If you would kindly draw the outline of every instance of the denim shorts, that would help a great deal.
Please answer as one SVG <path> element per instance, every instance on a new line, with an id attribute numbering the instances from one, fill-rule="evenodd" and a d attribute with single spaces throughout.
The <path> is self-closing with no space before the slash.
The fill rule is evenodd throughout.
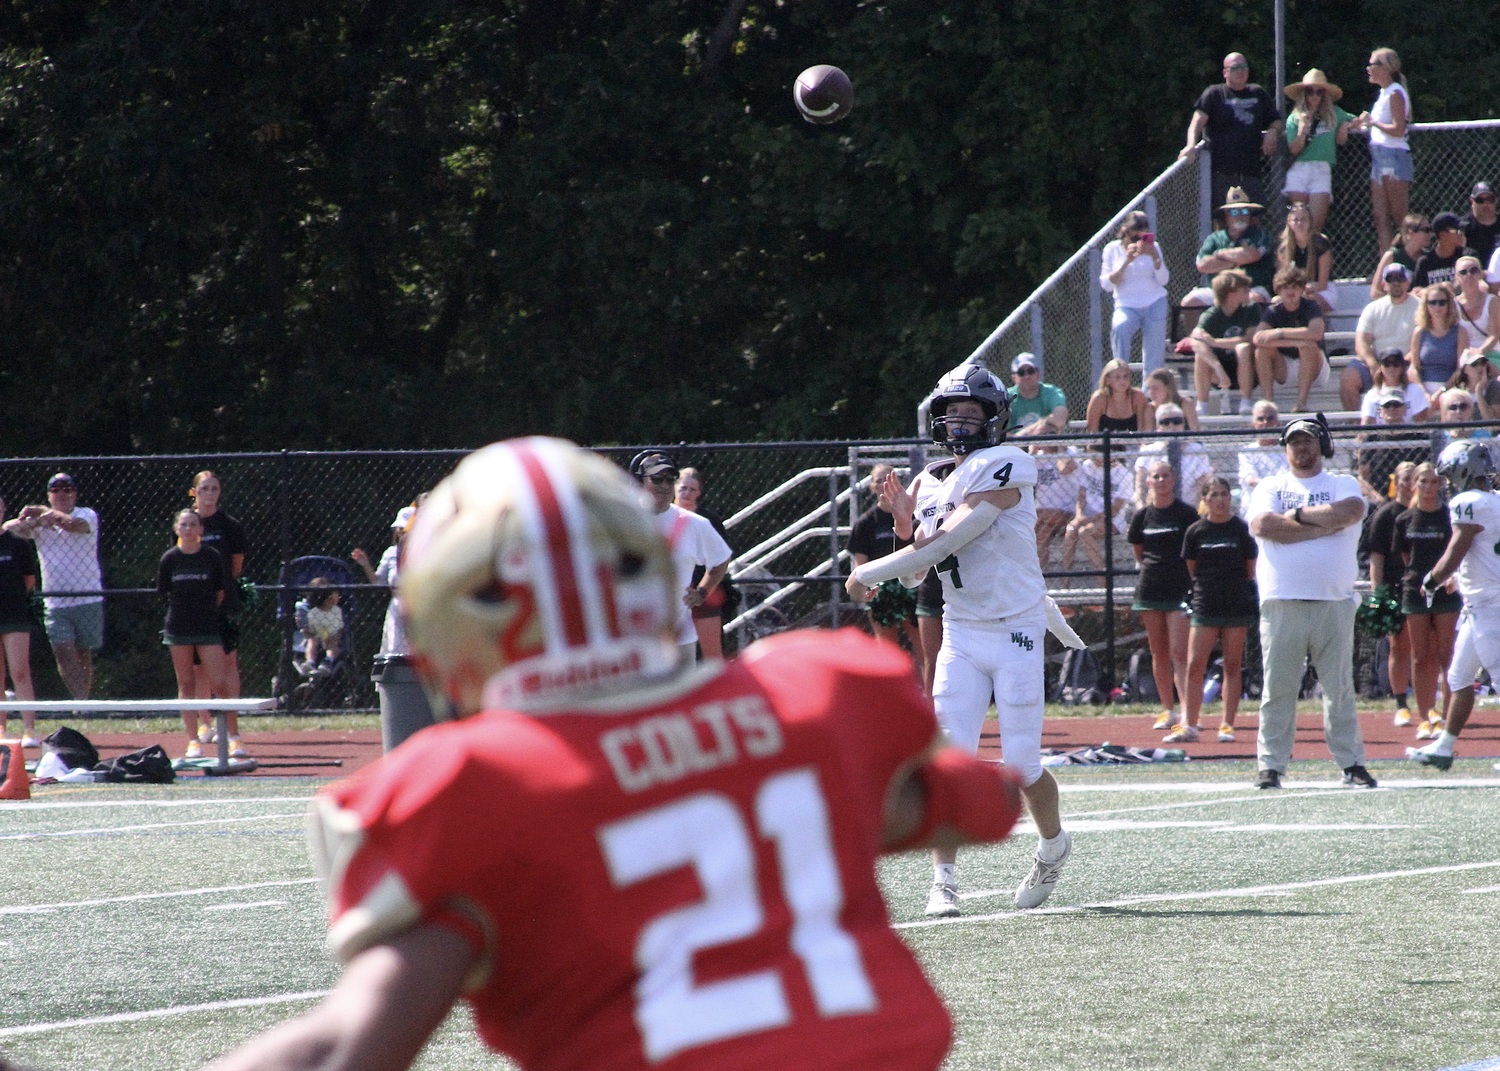
<path id="1" fill-rule="evenodd" d="M 1412 156 L 1409 150 L 1381 146 L 1371 145 L 1370 149 L 1371 159 L 1370 177 L 1372 182 L 1388 177 L 1400 181 L 1410 183 L 1413 178 Z"/>
<path id="2" fill-rule="evenodd" d="M 103 643 L 104 617 L 104 605 L 102 600 L 83 604 L 57 607 L 47 607 L 44 614 L 46 631 L 50 641 L 55 645 L 59 643 L 72 643 L 85 650 L 99 650 Z"/>

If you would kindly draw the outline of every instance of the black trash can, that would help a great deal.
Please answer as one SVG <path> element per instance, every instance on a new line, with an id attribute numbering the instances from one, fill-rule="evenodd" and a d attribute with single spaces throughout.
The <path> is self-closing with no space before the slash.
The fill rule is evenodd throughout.
<path id="1" fill-rule="evenodd" d="M 408 657 L 400 654 L 380 654 L 374 660 L 371 679 L 375 683 L 379 697 L 383 750 L 389 752 L 410 736 L 421 729 L 434 724 L 435 720 L 425 691 Z"/>

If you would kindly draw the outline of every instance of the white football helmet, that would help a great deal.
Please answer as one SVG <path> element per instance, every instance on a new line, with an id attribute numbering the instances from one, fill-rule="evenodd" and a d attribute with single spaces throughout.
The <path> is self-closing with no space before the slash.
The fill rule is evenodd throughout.
<path id="1" fill-rule="evenodd" d="M 405 548 L 397 582 L 413 659 L 428 684 L 460 718 L 484 708 L 531 710 L 553 708 L 671 672 L 676 661 L 674 575 L 667 547 L 638 487 L 615 465 L 564 440 L 534 437 L 493 444 L 468 456 L 419 506 Z"/>
<path id="2" fill-rule="evenodd" d="M 1468 439 L 1452 442 L 1442 450 L 1436 467 L 1438 474 L 1444 477 L 1455 494 L 1471 489 L 1492 490 L 1497 468 L 1494 456 L 1487 442 L 1481 440 Z"/>

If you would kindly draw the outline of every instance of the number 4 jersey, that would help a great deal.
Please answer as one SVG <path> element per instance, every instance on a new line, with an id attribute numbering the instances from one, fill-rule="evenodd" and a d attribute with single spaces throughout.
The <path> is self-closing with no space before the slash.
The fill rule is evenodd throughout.
<path id="1" fill-rule="evenodd" d="M 929 533 L 970 494 L 1014 488 L 1020 492 L 1020 502 L 1001 511 L 992 526 L 935 567 L 943 580 L 944 620 L 988 624 L 1036 609 L 1047 593 L 1036 550 L 1036 510 L 1034 498 L 1037 470 L 1035 459 L 1025 451 L 1004 444 L 976 451 L 962 458 L 943 483 L 931 506 L 921 515 L 923 533 Z"/>
<path id="2" fill-rule="evenodd" d="M 924 753 L 936 735 L 936 723 L 901 652 L 850 631 L 790 634 L 757 644 L 738 661 L 696 671 L 655 693 L 631 692 L 631 703 L 535 717 L 495 711 L 423 731 L 381 762 L 328 790 L 314 806 L 310 835 L 332 898 L 329 943 L 343 960 L 425 918 L 465 933 L 481 955 L 467 993 L 482 1040 L 532 1071 L 847 1069 L 889 1071 L 937 1068 L 951 1037 L 948 1016 L 907 948 L 892 932 L 874 873 L 887 791 L 898 771 Z"/>
<path id="3" fill-rule="evenodd" d="M 1457 495 L 1448 503 L 1452 525 L 1480 526 L 1479 530 L 1457 571 L 1459 591 L 1467 602 L 1475 606 L 1500 607 L 1500 495 L 1488 491 L 1468 490 Z"/>

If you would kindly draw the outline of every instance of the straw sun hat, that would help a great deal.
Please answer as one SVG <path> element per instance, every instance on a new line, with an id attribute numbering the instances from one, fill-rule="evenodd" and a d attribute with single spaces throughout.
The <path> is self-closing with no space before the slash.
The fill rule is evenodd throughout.
<path id="1" fill-rule="evenodd" d="M 1284 88 L 1285 95 L 1295 101 L 1300 101 L 1305 90 L 1309 88 L 1319 88 L 1324 89 L 1330 102 L 1335 103 L 1341 99 L 1343 91 L 1340 87 L 1329 81 L 1322 70 L 1315 68 L 1308 70 L 1301 82 L 1288 85 Z"/>

